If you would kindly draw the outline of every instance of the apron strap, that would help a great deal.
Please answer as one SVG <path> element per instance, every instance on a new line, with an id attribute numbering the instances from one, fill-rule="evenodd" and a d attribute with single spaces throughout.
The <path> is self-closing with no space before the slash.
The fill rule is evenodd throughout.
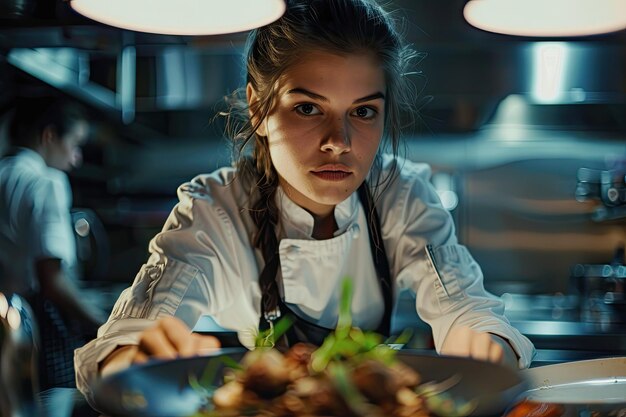
<path id="1" fill-rule="evenodd" d="M 392 284 L 391 277 L 390 268 L 383 240 L 379 215 L 373 202 L 369 188 L 365 181 L 358 189 L 359 198 L 365 210 L 368 221 L 368 231 L 371 251 L 384 302 L 384 312 L 383 317 L 377 329 L 377 332 L 386 336 L 390 336 L 391 317 L 393 306 Z"/>
<path id="2" fill-rule="evenodd" d="M 376 332 L 386 336 L 390 334 L 391 315 L 393 307 L 392 283 L 389 264 L 384 245 L 380 225 L 380 219 L 374 205 L 366 181 L 358 189 L 358 197 L 365 210 L 368 222 L 368 233 L 371 251 L 384 302 L 384 313 Z M 300 341 L 310 342 L 319 345 L 332 329 L 325 328 L 300 317 L 285 304 L 278 293 L 278 288 L 274 285 L 271 290 L 272 294 L 262 294 L 261 307 L 261 314 L 259 326 L 260 331 L 270 328 L 268 320 L 277 320 L 281 314 L 289 314 L 293 316 L 295 321 L 291 328 L 277 344 L 284 348 Z M 275 278 L 281 263 L 277 253 L 271 262 L 267 262 L 261 274 L 272 273 Z M 276 307 L 278 311 L 266 312 L 264 307 L 269 297 L 274 297 L 278 302 Z"/>

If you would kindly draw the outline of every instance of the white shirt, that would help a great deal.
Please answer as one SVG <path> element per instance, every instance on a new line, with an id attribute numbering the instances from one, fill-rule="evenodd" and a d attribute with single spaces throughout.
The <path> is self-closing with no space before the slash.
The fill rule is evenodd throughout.
<path id="1" fill-rule="evenodd" d="M 77 386 L 91 402 L 89 382 L 96 377 L 98 364 L 118 345 L 137 344 L 139 332 L 149 326 L 159 317 L 175 315 L 192 328 L 201 315 L 210 315 L 220 326 L 237 331 L 241 343 L 252 348 L 259 321 L 261 296 L 258 279 L 263 264 L 262 255 L 250 244 L 256 229 L 247 211 L 251 205 L 250 196 L 232 168 L 223 168 L 211 174 L 200 176 L 178 189 L 179 202 L 170 215 L 162 231 L 150 243 L 151 256 L 136 277 L 133 285 L 122 293 L 107 322 L 99 329 L 98 338 L 76 351 Z M 416 309 L 420 317 L 432 327 L 436 348 L 440 349 L 452 325 L 466 325 L 478 330 L 497 334 L 510 341 L 520 358 L 519 367 L 528 367 L 535 352 L 532 344 L 503 318 L 504 303 L 484 290 L 482 272 L 465 247 L 458 244 L 451 215 L 441 206 L 438 196 L 429 182 L 430 170 L 428 166 L 399 159 L 399 175 L 392 183 L 386 184 L 377 205 L 385 248 L 388 256 L 395 295 L 400 289 L 411 288 L 416 294 Z M 280 249 L 282 293 L 286 302 L 294 304 L 311 319 L 327 327 L 333 327 L 337 319 L 339 287 L 344 276 L 354 279 L 353 323 L 369 330 L 375 328 L 383 315 L 383 300 L 374 270 L 364 210 L 356 193 L 334 208 L 338 231 L 332 239 L 317 241 L 312 238 L 313 217 L 295 204 L 279 188 L 276 197 L 281 212 Z M 434 247 L 434 258 L 439 274 L 426 254 L 425 247 L 428 243 Z M 388 171 L 394 159 L 386 155 L 383 159 L 383 174 Z"/>
<path id="2" fill-rule="evenodd" d="M 66 174 L 56 169 L 48 167 L 42 157 L 35 151 L 21 147 L 14 155 L 5 157 L 0 160 L 0 291 L 25 294 L 32 291 L 37 291 L 39 286 L 34 266 L 37 260 L 48 258 L 60 259 L 64 268 L 69 271 L 76 266 L 76 250 L 74 237 L 71 225 L 71 191 Z"/>

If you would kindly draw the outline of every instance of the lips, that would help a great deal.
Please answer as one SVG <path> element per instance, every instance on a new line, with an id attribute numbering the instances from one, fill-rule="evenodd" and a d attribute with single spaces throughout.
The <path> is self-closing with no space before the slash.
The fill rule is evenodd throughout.
<path id="1" fill-rule="evenodd" d="M 350 168 L 349 169 L 346 165 L 340 164 L 326 164 L 315 169 L 311 172 L 315 172 L 332 171 L 350 173 L 352 172 Z"/>
<path id="2" fill-rule="evenodd" d="M 344 165 L 340 164 L 327 164 L 316 169 L 312 171 L 311 170 L 312 174 L 321 179 L 329 181 L 339 181 L 343 180 L 352 175 L 352 173 L 350 169 Z"/>

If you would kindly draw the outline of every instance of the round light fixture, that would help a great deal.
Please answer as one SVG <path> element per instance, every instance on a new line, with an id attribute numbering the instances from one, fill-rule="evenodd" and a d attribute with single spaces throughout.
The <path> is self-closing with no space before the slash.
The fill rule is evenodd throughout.
<path id="1" fill-rule="evenodd" d="M 626 29 L 626 0 L 470 0 L 465 6 L 463 11 L 466 21 L 477 28 L 491 32 L 518 36 L 539 37 L 570 37 L 594 35 L 608 33 Z"/>
<path id="2" fill-rule="evenodd" d="M 175 35 L 211 35 L 241 32 L 268 24 L 276 20 L 284 13 L 286 7 L 284 0 L 228 0 L 224 1 L 212 0 L 70 0 L 71 7 L 79 13 L 93 20 L 109 25 L 135 31 L 153 33 Z"/>

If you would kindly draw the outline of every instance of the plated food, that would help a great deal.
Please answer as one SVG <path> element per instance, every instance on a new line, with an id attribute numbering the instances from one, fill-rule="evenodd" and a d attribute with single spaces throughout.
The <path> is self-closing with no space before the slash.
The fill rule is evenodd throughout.
<path id="1" fill-rule="evenodd" d="M 445 391 L 459 382 L 459 376 L 453 377 L 441 383 L 425 382 L 416 371 L 395 357 L 395 351 L 383 345 L 347 356 L 339 355 L 332 360 L 326 361 L 315 346 L 301 343 L 295 345 L 283 354 L 275 349 L 259 349 L 249 352 L 243 357 L 240 368 L 229 373 L 225 384 L 214 390 L 207 386 L 206 392 L 211 401 L 196 416 L 272 416 L 276 417 L 307 416 L 332 416 L 361 417 L 395 416 L 399 417 L 458 416 L 468 415 L 476 406 L 475 402 L 455 400 Z"/>
<path id="2" fill-rule="evenodd" d="M 440 383 L 424 383 L 419 373 L 396 358 L 396 351 L 383 342 L 382 336 L 373 332 L 367 332 L 352 327 L 351 310 L 351 280 L 345 279 L 343 285 L 336 330 L 328 335 L 320 347 L 298 342 L 283 353 L 273 347 L 281 340 L 281 346 L 289 346 L 285 336 L 294 319 L 288 315 L 267 330 L 260 332 L 256 340 L 256 349 L 245 354 L 240 363 L 233 366 L 224 384 L 217 388 L 192 381 L 197 390 L 204 391 L 209 399 L 205 408 L 199 412 L 199 416 L 231 417 L 250 416 L 285 417 L 314 416 L 375 417 L 391 416 L 398 417 L 428 417 L 434 414 L 447 417 L 460 417 L 468 415 L 475 407 L 474 402 L 456 401 L 444 392 L 459 382 L 460 377 L 456 375 Z M 406 334 L 400 336 L 395 342 L 405 343 Z"/>
<path id="3" fill-rule="evenodd" d="M 226 347 L 206 356 L 151 362 L 135 366 L 103 378 L 94 385 L 94 399 L 100 411 L 107 415 L 123 417 L 226 417 L 253 416 L 276 417 L 325 416 L 368 417 L 485 416 L 500 415 L 526 386 L 519 372 L 504 366 L 467 358 L 438 356 L 434 352 L 394 350 L 380 335 L 351 327 L 349 288 L 344 291 L 337 328 L 324 341 L 320 347 L 307 344 L 297 344 L 282 352 L 272 347 L 288 326 L 289 322 L 279 322 L 268 332 L 260 332 L 255 351 Z"/>

